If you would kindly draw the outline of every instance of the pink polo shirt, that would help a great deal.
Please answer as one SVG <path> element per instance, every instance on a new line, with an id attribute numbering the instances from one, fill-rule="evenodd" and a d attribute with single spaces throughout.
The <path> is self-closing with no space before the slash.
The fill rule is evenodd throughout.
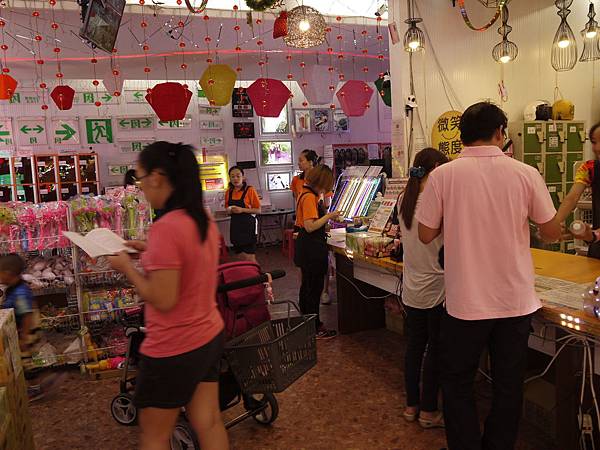
<path id="1" fill-rule="evenodd" d="M 224 323 L 217 307 L 216 296 L 220 238 L 218 228 L 214 221 L 210 219 L 206 238 L 202 243 L 195 221 L 183 210 L 175 210 L 164 215 L 151 227 L 147 242 L 148 248 L 142 255 L 142 265 L 146 272 L 162 270 L 178 270 L 180 274 L 180 282 L 177 303 L 169 312 L 161 312 L 149 304 L 145 305 L 146 336 L 142 344 L 141 353 L 150 357 L 161 358 L 179 355 L 199 348 L 208 343 L 224 329 Z"/>
<path id="2" fill-rule="evenodd" d="M 550 222 L 556 213 L 549 193 L 540 174 L 533 168 L 504 155 L 499 148 L 490 146 L 464 148 L 460 157 L 453 162 L 441 166 L 431 172 L 415 216 L 419 222 L 432 229 L 444 228 L 446 303 L 448 313 L 456 319 L 475 320 L 523 316 L 534 312 L 542 306 L 534 289 L 534 270 L 530 248 L 529 219 L 538 224 Z"/>

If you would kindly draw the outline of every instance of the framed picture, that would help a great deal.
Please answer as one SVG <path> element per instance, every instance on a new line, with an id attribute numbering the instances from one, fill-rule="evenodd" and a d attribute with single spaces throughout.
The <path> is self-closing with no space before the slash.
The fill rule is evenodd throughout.
<path id="1" fill-rule="evenodd" d="M 237 88 L 233 90 L 232 99 L 232 116 L 235 118 L 250 118 L 254 116 L 252 104 L 250 99 L 247 93 L 245 88 Z"/>
<path id="2" fill-rule="evenodd" d="M 291 165 L 293 161 L 292 154 L 292 141 L 261 141 L 259 145 L 262 166 L 281 165 Z"/>
<path id="3" fill-rule="evenodd" d="M 289 124 L 288 109 L 287 104 L 281 112 L 279 116 L 275 118 L 269 117 L 260 117 L 261 131 L 261 135 L 271 135 L 276 134 L 281 135 L 285 135 L 289 134 Z"/>
<path id="4" fill-rule="evenodd" d="M 294 121 L 296 133 L 311 133 L 311 115 L 309 109 L 294 109 Z"/>
<path id="5" fill-rule="evenodd" d="M 331 109 L 311 109 L 312 131 L 318 133 L 328 133 L 332 131 L 331 116 Z"/>
<path id="6" fill-rule="evenodd" d="M 234 139 L 251 139 L 255 138 L 255 133 L 254 122 L 236 122 L 233 124 L 234 130 Z"/>
<path id="7" fill-rule="evenodd" d="M 290 189 L 290 172 L 276 172 L 266 174 L 267 180 L 267 189 L 270 191 L 282 191 Z"/>
<path id="8" fill-rule="evenodd" d="M 349 132 L 349 119 L 343 111 L 344 110 L 335 110 L 333 113 L 333 126 L 334 132 Z"/>

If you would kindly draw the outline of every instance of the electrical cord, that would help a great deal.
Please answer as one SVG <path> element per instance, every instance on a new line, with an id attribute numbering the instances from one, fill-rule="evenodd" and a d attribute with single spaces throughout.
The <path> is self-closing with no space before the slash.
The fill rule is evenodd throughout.
<path id="1" fill-rule="evenodd" d="M 368 296 L 361 291 L 360 289 L 352 280 L 341 273 L 340 272 L 336 272 L 336 276 L 339 276 L 349 283 L 357 292 L 360 296 L 367 300 L 380 300 L 389 298 L 389 297 L 394 294 L 388 294 L 384 296 L 376 296 L 374 297 Z"/>

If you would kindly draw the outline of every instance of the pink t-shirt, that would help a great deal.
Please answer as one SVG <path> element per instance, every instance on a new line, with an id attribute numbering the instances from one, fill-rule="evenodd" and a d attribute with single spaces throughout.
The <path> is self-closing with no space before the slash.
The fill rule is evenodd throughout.
<path id="1" fill-rule="evenodd" d="M 145 304 L 145 318 L 147 333 L 141 348 L 142 354 L 152 357 L 166 357 L 178 355 L 194 350 L 210 342 L 225 327 L 216 302 L 217 274 L 220 241 L 218 229 L 214 221 L 210 220 L 206 241 L 201 242 L 198 229 L 193 219 L 184 210 L 176 210 L 166 214 L 152 225 L 148 238 L 148 248 L 142 255 L 142 265 L 146 272 L 161 270 L 179 270 L 181 275 L 178 300 L 174 308 L 167 312 L 160 312 L 149 304 Z"/>
<path id="2" fill-rule="evenodd" d="M 416 215 L 417 221 L 434 230 L 443 227 L 445 246 L 445 263 L 446 305 L 448 313 L 456 319 L 475 320 L 523 316 L 534 312 L 542 306 L 534 289 L 534 270 L 530 247 L 529 219 L 538 224 L 546 223 L 553 219 L 556 211 L 544 181 L 536 169 L 504 155 L 499 148 L 490 146 L 464 148 L 460 157 L 453 162 L 440 166 L 431 173 L 421 197 Z"/>

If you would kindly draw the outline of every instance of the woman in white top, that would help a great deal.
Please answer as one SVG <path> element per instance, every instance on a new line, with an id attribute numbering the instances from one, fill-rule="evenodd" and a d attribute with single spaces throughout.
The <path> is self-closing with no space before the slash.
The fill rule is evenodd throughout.
<path id="1" fill-rule="evenodd" d="M 440 321 L 443 311 L 443 303 L 445 298 L 444 273 L 440 256 L 444 240 L 441 235 L 428 245 L 423 244 L 418 238 L 418 225 L 414 219 L 416 208 L 428 206 L 419 204 L 419 196 L 425 186 L 429 173 L 438 166 L 449 161 L 445 155 L 432 148 L 426 148 L 415 155 L 414 166 L 410 168 L 410 176 L 405 192 L 399 199 L 398 212 L 404 256 L 403 282 L 402 299 L 406 313 L 407 341 L 405 364 L 405 384 L 407 399 L 407 406 L 404 413 L 405 419 L 412 422 L 418 418 L 420 425 L 425 428 L 443 427 L 443 416 L 438 410 L 438 393 L 439 389 L 437 355 Z"/>

